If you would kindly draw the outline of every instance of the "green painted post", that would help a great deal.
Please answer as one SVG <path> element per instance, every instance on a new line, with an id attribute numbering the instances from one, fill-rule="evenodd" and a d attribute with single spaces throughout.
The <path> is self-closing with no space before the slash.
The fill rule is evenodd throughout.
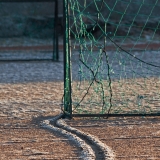
<path id="1" fill-rule="evenodd" d="M 70 48 L 69 41 L 70 43 L 69 37 L 70 39 L 69 34 L 70 36 L 69 29 L 69 14 L 68 9 L 69 11 L 68 6 L 69 8 L 68 0 L 63 0 L 63 10 L 64 14 L 63 12 L 64 20 L 64 112 L 70 116 L 71 118 L 72 114 L 72 107 L 71 90 L 71 70 L 70 53 Z"/>

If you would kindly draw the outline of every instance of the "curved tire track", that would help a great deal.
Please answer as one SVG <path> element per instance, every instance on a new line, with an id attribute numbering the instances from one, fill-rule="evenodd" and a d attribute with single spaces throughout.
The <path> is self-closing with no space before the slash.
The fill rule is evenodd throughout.
<path id="1" fill-rule="evenodd" d="M 79 157 L 85 160 L 101 159 L 108 160 L 114 160 L 114 154 L 112 150 L 106 145 L 103 143 L 96 137 L 92 135 L 81 131 L 72 127 L 67 125 L 65 121 L 66 120 L 60 119 L 62 118 L 62 114 L 51 119 L 47 119 L 41 122 L 41 126 L 44 128 L 46 128 L 57 132 L 71 140 L 75 142 L 78 147 L 82 148 L 81 157 Z"/>

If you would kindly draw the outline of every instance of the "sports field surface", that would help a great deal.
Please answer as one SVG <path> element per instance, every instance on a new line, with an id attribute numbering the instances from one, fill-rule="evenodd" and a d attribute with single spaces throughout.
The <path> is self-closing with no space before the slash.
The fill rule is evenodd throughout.
<path id="1" fill-rule="evenodd" d="M 0 62 L 0 141 L 0 160 L 36 160 L 40 159 L 44 160 L 75 159 L 86 159 L 84 152 L 85 146 L 81 146 L 76 142 L 80 139 L 66 135 L 70 132 L 62 133 L 63 128 L 54 126 L 51 122 L 54 128 L 45 127 L 41 123 L 53 118 L 61 113 L 63 90 L 63 59 L 62 52 L 60 52 L 60 61 L 58 62 L 45 61 L 23 62 L 22 61 L 16 62 Z M 108 159 L 123 160 L 160 160 L 160 117 L 111 117 L 107 119 L 103 118 L 74 118 L 70 120 L 64 120 L 66 125 L 70 126 L 84 133 L 97 138 L 104 146 L 107 146 Z M 96 148 L 94 143 L 89 142 L 84 138 L 79 138 L 90 147 L 92 151 L 85 155 L 90 159 L 105 159 L 101 152 Z M 147 84 L 152 84 L 150 89 L 154 89 L 153 79 L 149 79 Z M 159 79 L 156 79 L 156 89 L 160 86 Z M 160 107 L 159 101 L 157 101 L 157 107 Z M 127 85 L 131 85 L 135 89 L 132 83 L 128 83 Z M 141 78 L 136 81 L 140 83 Z M 115 92 L 119 91 L 118 86 Z M 11 54 L 10 50 L 7 54 Z M 147 86 L 147 90 L 149 90 L 149 86 Z M 78 137 L 75 133 L 71 133 Z"/>

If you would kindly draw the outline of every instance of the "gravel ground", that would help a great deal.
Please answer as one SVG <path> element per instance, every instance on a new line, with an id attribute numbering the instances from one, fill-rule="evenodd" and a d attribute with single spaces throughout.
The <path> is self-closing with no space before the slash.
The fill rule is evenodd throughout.
<path id="1" fill-rule="evenodd" d="M 35 82 L 33 83 L 29 83 L 7 84 L 1 83 L 0 86 L 0 150 L 1 160 L 30 159 L 79 159 L 80 149 L 76 147 L 76 145 L 67 138 L 53 131 L 49 131 L 41 128 L 39 124 L 42 120 L 60 113 L 60 107 L 61 99 L 63 92 L 63 82 Z"/>
<path id="2" fill-rule="evenodd" d="M 79 159 L 81 149 L 79 148 L 72 142 L 65 137 L 59 135 L 55 132 L 42 129 L 39 125 L 39 122 L 45 118 L 59 114 L 61 111 L 60 106 L 63 93 L 63 55 L 61 51 L 59 62 L 40 61 L 32 62 L 0 62 L 0 138 L 0 159 L 4 160 L 17 159 Z M 85 132 L 97 136 L 101 141 L 107 145 L 114 151 L 116 156 L 115 159 L 138 160 L 160 159 L 159 155 L 160 147 L 160 137 L 159 126 L 160 128 L 159 118 L 154 117 L 150 118 L 144 118 L 140 117 L 139 119 L 134 118 L 128 119 L 123 118 L 113 119 L 111 118 L 107 120 L 102 119 L 96 120 L 77 119 L 67 122 L 68 124 Z M 78 72 L 74 72 L 78 67 L 78 63 L 73 62 L 74 69 L 73 70 L 73 76 L 76 80 L 78 78 L 74 75 Z M 156 54 L 157 57 L 154 62 L 158 64 L 159 54 Z M 159 76 L 159 71 L 157 71 L 155 77 Z M 6 54 L 11 55 L 10 51 Z M 119 68 L 115 66 L 115 70 Z M 110 54 L 112 58 L 112 53 L 110 53 Z"/>
<path id="3" fill-rule="evenodd" d="M 93 120 L 81 119 L 76 119 L 69 121 L 67 121 L 67 124 L 84 132 L 95 136 L 104 143 L 111 148 L 114 153 L 115 157 L 115 160 L 152 160 L 150 159 L 159 160 L 160 158 L 160 129 L 159 131 L 160 125 L 160 118 L 158 117 L 151 117 L 149 118 L 145 117 L 141 117 L 123 118 L 117 117 L 119 118 L 110 118 L 106 120 L 104 119 Z"/>
<path id="4" fill-rule="evenodd" d="M 80 150 L 66 137 L 66 138 L 61 136 L 55 132 L 50 132 L 47 130 L 42 129 L 35 123 L 29 118 L 26 117 L 25 112 L 23 115 L 23 120 L 18 120 L 14 118 L 12 118 L 8 116 L 7 118 L 3 117 L 0 118 L 0 155 L 1 155 L 0 159 L 3 160 L 15 160 L 19 159 L 24 160 L 31 160 L 36 159 L 34 160 L 42 159 L 51 160 L 56 159 L 54 160 L 65 159 L 78 159 Z M 53 116 L 55 112 L 51 114 Z"/>
<path id="5" fill-rule="evenodd" d="M 80 159 L 79 156 L 80 149 L 72 142 L 66 137 L 62 136 L 56 132 L 43 129 L 39 126 L 40 121 L 48 117 L 56 115 L 61 112 L 60 105 L 63 93 L 63 62 L 58 63 L 56 62 L 43 61 L 41 62 L 0 62 L 0 130 L 0 160 L 31 159 L 58 159 Z M 16 46 L 17 45 L 33 45 L 31 42 L 29 43 L 22 40 L 7 40 L 8 44 L 4 43 L 3 46 L 12 44 Z M 14 56 L 20 56 L 24 58 L 24 55 L 37 53 L 33 51 L 25 53 L 17 51 L 14 51 Z M 6 52 L 1 51 L 2 56 L 13 56 L 12 51 Z M 41 41 L 42 45 L 45 44 L 50 44 L 50 41 Z M 49 54 L 52 55 L 51 51 Z"/>

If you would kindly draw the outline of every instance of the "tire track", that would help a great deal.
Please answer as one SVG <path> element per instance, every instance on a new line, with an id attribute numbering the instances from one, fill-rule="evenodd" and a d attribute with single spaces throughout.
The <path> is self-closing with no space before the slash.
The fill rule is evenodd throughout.
<path id="1" fill-rule="evenodd" d="M 40 125 L 42 127 L 50 130 L 55 131 L 63 136 L 67 137 L 68 139 L 73 141 L 77 146 L 79 149 L 80 147 L 82 151 L 81 152 L 81 156 L 79 157 L 80 159 L 89 160 L 93 160 L 95 159 L 95 155 L 94 152 L 90 146 L 85 143 L 85 141 L 84 141 L 77 136 L 61 128 L 56 127 L 56 121 L 60 118 L 61 118 L 62 115 L 58 116 L 55 117 L 55 118 L 43 120 Z M 52 124 L 50 123 L 51 121 L 52 123 Z"/>
<path id="2" fill-rule="evenodd" d="M 106 145 L 103 143 L 96 137 L 92 135 L 87 133 L 87 134 L 66 124 L 65 119 L 61 119 L 62 115 L 60 115 L 50 119 L 44 120 L 41 124 L 42 127 L 45 128 L 53 130 L 60 133 L 61 134 L 69 139 L 70 139 L 76 143 L 78 147 L 82 148 L 81 157 L 82 159 L 87 160 L 93 159 L 98 160 L 114 160 L 114 154 L 112 150 Z"/>

